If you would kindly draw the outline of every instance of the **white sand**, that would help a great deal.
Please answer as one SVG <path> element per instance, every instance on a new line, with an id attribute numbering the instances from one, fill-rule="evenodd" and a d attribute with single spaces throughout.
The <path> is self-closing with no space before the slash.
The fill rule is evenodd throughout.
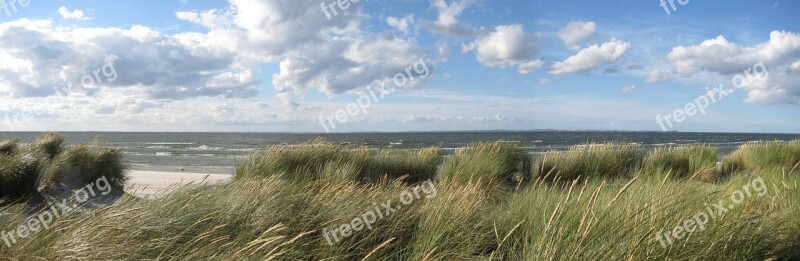
<path id="1" fill-rule="evenodd" d="M 191 184 L 208 184 L 223 183 L 232 180 L 233 175 L 217 174 L 205 174 L 178 172 L 163 172 L 151 171 L 129 170 L 129 176 L 130 178 L 125 186 L 126 192 L 136 196 L 147 197 L 156 196 L 160 194 L 167 193 L 178 188 Z"/>

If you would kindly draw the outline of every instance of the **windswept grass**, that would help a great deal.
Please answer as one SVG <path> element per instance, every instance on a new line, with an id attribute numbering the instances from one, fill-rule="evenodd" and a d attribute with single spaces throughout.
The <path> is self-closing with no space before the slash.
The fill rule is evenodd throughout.
<path id="1" fill-rule="evenodd" d="M 712 181 L 719 178 L 716 168 L 717 156 L 717 149 L 706 145 L 695 145 L 693 146 L 686 146 L 672 147 L 656 148 L 648 153 L 644 160 L 643 167 L 643 172 L 658 175 L 669 175 L 676 178 L 684 178 L 693 177 L 698 180 L 707 181 Z"/>
<path id="2" fill-rule="evenodd" d="M 436 170 L 441 158 L 441 150 L 437 148 L 428 148 L 416 151 L 408 150 L 384 149 L 376 151 L 370 150 L 364 147 L 352 148 L 318 139 L 314 141 L 293 146 L 271 146 L 248 157 L 236 167 L 236 178 L 276 176 L 290 181 L 301 182 L 324 179 L 355 181 L 371 183 L 387 179 L 393 180 L 402 177 L 409 183 L 415 183 L 434 178 L 436 174 Z"/>
<path id="3" fill-rule="evenodd" d="M 539 156 L 533 176 L 550 180 L 561 180 L 570 181 L 579 178 L 610 178 L 630 176 L 641 165 L 644 155 L 642 149 L 638 145 L 615 143 L 610 144 L 589 144 L 570 147 L 568 151 L 551 151 Z"/>
<path id="4" fill-rule="evenodd" d="M 316 180 L 318 175 L 325 167 L 325 165 L 331 162 L 339 162 L 351 160 L 347 158 L 355 154 L 345 152 L 343 146 L 332 143 L 327 143 L 323 140 L 319 139 L 314 141 L 293 146 L 270 146 L 266 150 L 258 152 L 248 157 L 236 167 L 235 174 L 237 178 L 251 177 L 264 177 L 275 176 L 298 182 L 312 180 Z"/>
<path id="5" fill-rule="evenodd" d="M 12 139 L 6 139 L 8 140 L 4 140 L 0 141 L 0 154 L 14 154 L 18 146 L 18 140 Z"/>
<path id="6" fill-rule="evenodd" d="M 530 186 L 497 199 L 477 183 L 438 184 L 436 196 L 406 205 L 391 215 L 374 223 L 371 229 L 364 229 L 329 245 L 325 234 L 372 209 L 376 206 L 412 188 L 403 182 L 390 182 L 377 185 L 348 182 L 334 183 L 323 181 L 293 182 L 273 176 L 240 179 L 231 183 L 204 187 L 191 187 L 151 200 L 122 199 L 112 206 L 76 212 L 60 219 L 55 227 L 23 240 L 11 248 L 0 246 L 0 257 L 34 259 L 193 260 L 197 259 L 248 260 L 467 260 L 681 260 L 689 259 L 716 260 L 768 259 L 789 260 L 800 258 L 800 177 L 764 172 L 763 195 L 753 191 L 753 195 L 683 238 L 662 246 L 656 235 L 673 229 L 720 199 L 725 199 L 757 177 L 736 177 L 719 184 L 670 179 L 665 181 L 639 176 L 635 179 L 586 179 L 569 183 L 535 182 Z M 24 208 L 9 206 L 1 209 L 0 230 L 8 231 L 23 223 L 28 216 Z"/>
<path id="7" fill-rule="evenodd" d="M 494 241 L 491 212 L 496 201 L 490 191 L 486 191 L 481 182 L 470 182 L 465 184 L 459 183 L 443 183 L 438 187 L 438 196 L 423 203 L 413 241 L 410 246 L 413 251 L 410 260 L 469 260 L 481 256 L 488 256 L 493 249 Z"/>
<path id="8" fill-rule="evenodd" d="M 62 149 L 62 145 L 64 141 L 64 137 L 58 133 L 50 132 L 45 132 L 36 139 L 33 144 L 33 151 L 38 154 L 44 154 L 50 158 L 54 157 L 60 153 Z"/>
<path id="9" fill-rule="evenodd" d="M 112 186 L 119 187 L 123 187 L 128 177 L 124 174 L 128 167 L 121 159 L 122 153 L 120 149 L 106 147 L 103 143 L 95 142 L 94 144 L 88 145 L 77 145 L 69 151 L 74 159 L 80 175 L 84 182 L 91 183 L 104 176 Z"/>
<path id="10" fill-rule="evenodd" d="M 723 162 L 723 173 L 730 173 L 742 170 L 755 171 L 768 169 L 778 167 L 788 168 L 792 170 L 800 170 L 800 140 L 794 140 L 786 143 L 777 141 L 758 143 L 749 143 L 741 146 L 727 157 Z"/>
<path id="11" fill-rule="evenodd" d="M 530 172 L 531 161 L 526 152 L 520 149 L 517 143 L 497 141 L 499 142 L 486 142 L 468 145 L 468 147 L 457 149 L 454 155 L 446 159 L 441 173 L 440 180 L 444 183 L 452 183 L 463 184 L 478 183 L 487 188 L 497 188 L 505 182 L 510 182 L 514 181 L 515 176 Z"/>
<path id="12" fill-rule="evenodd" d="M 741 190 L 743 184 L 752 183 L 755 177 L 740 177 L 720 185 L 672 180 L 647 179 L 642 176 L 636 179 L 587 179 L 554 185 L 541 183 L 514 194 L 504 205 L 497 208 L 495 213 L 498 249 L 493 256 L 499 260 L 732 260 L 767 259 L 787 260 L 800 257 L 799 243 L 794 241 L 800 234 L 800 224 L 795 216 L 800 213 L 797 203 L 798 178 L 785 179 L 776 174 L 765 178 L 764 194 L 760 197 L 755 194 L 722 214 L 723 217 L 711 218 L 701 229 L 691 224 L 692 232 L 685 232 L 682 239 L 670 238 L 672 245 L 663 237 L 664 233 L 673 230 L 722 198 L 727 205 L 732 191 Z M 773 187 L 782 182 L 788 183 L 791 187 Z"/>
<path id="13" fill-rule="evenodd" d="M 38 232 L 7 249 L 0 240 L 0 259 L 137 260 L 575 260 L 800 260 L 800 175 L 769 167 L 752 173 L 702 182 L 686 177 L 697 176 L 714 163 L 714 149 L 706 146 L 663 148 L 646 154 L 637 146 L 617 144 L 579 147 L 558 154 L 551 152 L 539 159 L 540 168 L 551 166 L 547 178 L 542 174 L 518 189 L 495 194 L 501 183 L 511 180 L 517 172 L 526 171 L 527 155 L 512 143 L 480 143 L 459 150 L 446 161 L 434 193 L 399 207 L 399 196 L 415 190 L 406 172 L 431 169 L 429 165 L 438 161 L 438 151 L 381 151 L 322 144 L 326 160 L 316 160 L 317 165 L 299 161 L 314 154 L 310 148 L 294 147 L 304 153 L 283 151 L 259 152 L 236 171 L 257 171 L 261 174 L 242 173 L 231 183 L 206 186 L 190 186 L 154 199 L 136 199 L 127 196 L 107 207 L 80 210 L 58 219 L 51 229 Z M 10 231 L 27 221 L 31 211 L 22 204 L 0 206 L 0 231 Z M 367 228 L 333 239 L 332 231 L 377 208 L 385 215 Z M 685 223 L 711 208 L 715 214 L 701 227 Z M 89 148 L 76 146 L 56 155 L 53 160 L 70 155 L 87 155 Z M 679 225 L 694 228 L 681 238 L 662 239 Z M 286 173 L 297 171 L 310 179 L 302 182 Z M 553 183 L 555 173 L 573 175 Z M 379 178 L 363 183 L 364 172 Z M 277 159 L 262 158 L 262 153 L 277 153 Z M 397 208 L 391 213 L 381 205 L 387 202 Z M 258 166 L 256 160 L 267 160 L 268 164 Z M 682 178 L 663 178 L 666 173 Z M 731 202 L 737 193 L 742 201 Z M 285 172 L 272 172 L 273 166 Z M 712 206 L 725 206 L 725 212 Z M 590 157 L 594 163 L 578 156 Z"/>
<path id="14" fill-rule="evenodd" d="M 0 200 L 4 199 L 11 200 L 20 200 L 36 194 L 38 173 L 37 172 L 37 160 L 29 155 L 0 154 Z"/>
<path id="15" fill-rule="evenodd" d="M 405 180 L 410 183 L 416 183 L 435 178 L 436 174 L 437 168 L 441 161 L 441 149 L 433 147 L 429 148 L 423 149 L 417 151 L 409 150 L 383 149 L 378 152 L 366 162 L 363 168 L 362 179 L 366 181 L 374 182 L 376 178 L 381 178 L 396 179 L 405 176 Z"/>
<path id="16" fill-rule="evenodd" d="M 18 144 L 17 140 L 4 141 L 0 146 L 7 153 L 0 153 L 0 198 L 6 198 L 14 200 L 21 200 L 34 195 L 41 190 L 47 190 L 65 182 L 65 178 L 71 171 L 77 174 L 86 184 L 94 182 L 104 175 L 114 187 L 122 187 L 127 179 L 126 172 L 127 166 L 122 162 L 120 149 L 107 148 L 101 143 L 95 143 L 91 145 L 77 145 L 69 147 L 64 147 L 64 137 L 56 133 L 48 132 L 38 137 L 32 144 Z"/>

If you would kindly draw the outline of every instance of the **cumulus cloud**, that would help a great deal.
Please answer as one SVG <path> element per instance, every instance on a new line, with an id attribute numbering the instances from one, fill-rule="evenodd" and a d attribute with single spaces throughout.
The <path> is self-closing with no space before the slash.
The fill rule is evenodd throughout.
<path id="1" fill-rule="evenodd" d="M 432 32 L 461 37 L 471 36 L 475 34 L 475 30 L 471 27 L 464 25 L 458 23 L 458 16 L 473 2 L 470 0 L 457 0 L 448 4 L 445 0 L 432 0 L 432 4 L 438 12 L 437 20 L 436 21 L 424 24 L 426 28 Z"/>
<path id="2" fill-rule="evenodd" d="M 737 74 L 741 74 L 758 63 L 763 62 L 769 73 L 769 77 L 761 78 L 754 75 L 746 75 L 741 86 L 747 93 L 747 101 L 754 103 L 777 103 L 800 104 L 800 74 L 796 73 L 793 67 L 800 57 L 800 34 L 782 31 L 772 31 L 768 41 L 749 47 L 741 47 L 729 41 L 723 36 L 706 40 L 697 45 L 691 46 L 678 46 L 673 48 L 666 58 L 673 67 L 676 74 L 684 76 L 690 76 L 697 73 L 706 72 L 716 73 L 723 76 L 732 77 Z"/>
<path id="3" fill-rule="evenodd" d="M 542 60 L 535 60 L 530 62 L 521 64 L 519 66 L 519 73 L 524 75 L 540 69 L 544 64 L 545 62 Z"/>
<path id="4" fill-rule="evenodd" d="M 790 67 L 791 70 L 794 71 L 800 71 L 800 61 L 797 62 L 793 63 L 792 63 Z"/>
<path id="5" fill-rule="evenodd" d="M 579 51 L 578 53 L 560 62 L 556 62 L 550 69 L 550 73 L 556 75 L 562 74 L 581 73 L 587 72 L 618 61 L 623 54 L 630 48 L 630 43 L 621 41 L 613 37 L 611 40 L 600 45 L 595 44 Z"/>
<path id="6" fill-rule="evenodd" d="M 558 31 L 558 36 L 568 47 L 577 49 L 576 43 L 577 44 L 587 39 L 596 33 L 596 24 L 593 22 L 579 22 L 571 22 L 566 26 Z"/>
<path id="7" fill-rule="evenodd" d="M 386 21 L 390 26 L 404 33 L 404 34 L 408 34 L 409 30 L 409 26 L 414 23 L 414 16 L 413 14 L 409 14 L 401 18 L 391 17 L 387 17 Z"/>
<path id="8" fill-rule="evenodd" d="M 667 70 L 653 70 L 648 73 L 648 75 L 646 78 L 645 82 L 651 83 L 654 82 L 667 81 L 672 79 L 673 78 L 673 74 L 671 71 Z"/>
<path id="9" fill-rule="evenodd" d="M 314 48 L 296 50 L 287 56 L 280 64 L 280 72 L 273 76 L 273 85 L 281 92 L 287 92 L 288 97 L 298 97 L 307 89 L 318 89 L 331 95 L 369 87 L 375 87 L 384 82 L 390 81 L 396 74 L 401 73 L 420 60 L 426 60 L 429 67 L 433 64 L 427 57 L 432 56 L 432 51 L 418 46 L 415 42 L 406 40 L 389 35 L 375 35 L 362 38 L 345 40 L 332 40 L 327 45 Z M 414 74 L 417 81 L 412 81 L 401 87 L 412 88 L 419 86 L 423 81 Z"/>
<path id="10" fill-rule="evenodd" d="M 133 26 L 127 29 L 113 28 L 88 28 L 55 26 L 50 21 L 22 19 L 0 24 L 0 44 L 5 47 L 0 50 L 0 58 L 7 62 L 0 66 L 0 96 L 27 97 L 44 97 L 58 94 L 60 90 L 75 91 L 91 95 L 104 89 L 125 89 L 131 93 L 158 99 L 178 99 L 203 96 L 248 97 L 255 95 L 255 77 L 240 77 L 253 72 L 236 63 L 235 55 L 225 51 L 187 44 L 172 36 L 162 34 L 145 26 Z"/>
<path id="11" fill-rule="evenodd" d="M 220 49 L 233 49 L 241 56 L 262 62 L 279 62 L 280 71 L 272 75 L 272 83 L 284 105 L 291 108 L 299 108 L 297 101 L 306 91 L 314 89 L 333 95 L 366 88 L 386 81 L 421 59 L 432 63 L 431 57 L 435 56 L 435 51 L 420 47 L 415 41 L 385 33 L 373 33 L 362 29 L 359 21 L 362 17 L 360 5 L 353 5 L 344 13 L 328 18 L 320 13 L 318 0 L 282 0 L 276 1 L 232 0 L 230 10 L 213 10 L 202 12 L 187 12 L 177 13 L 180 19 L 203 25 L 210 30 L 205 34 L 183 34 L 181 39 L 188 42 Z M 401 18 L 388 18 L 387 23 L 404 33 L 408 32 L 414 19 L 411 14 Z M 443 24 L 456 23 L 457 8 L 449 11 L 441 20 Z M 414 81 L 402 87 L 411 88 L 419 86 L 423 81 Z"/>
<path id="12" fill-rule="evenodd" d="M 71 11 L 67 8 L 63 6 L 58 9 L 58 12 L 63 19 L 87 20 L 89 20 L 92 18 L 85 16 L 85 15 L 83 11 L 79 9 L 76 9 Z"/>
<path id="13" fill-rule="evenodd" d="M 538 35 L 531 34 L 524 32 L 523 26 L 514 24 L 498 26 L 488 33 L 463 48 L 463 52 L 475 51 L 477 60 L 482 64 L 491 67 L 497 67 L 502 68 L 520 65 L 519 71 L 524 74 L 528 73 L 541 67 L 544 62 L 533 58 L 538 54 L 540 38 Z"/>

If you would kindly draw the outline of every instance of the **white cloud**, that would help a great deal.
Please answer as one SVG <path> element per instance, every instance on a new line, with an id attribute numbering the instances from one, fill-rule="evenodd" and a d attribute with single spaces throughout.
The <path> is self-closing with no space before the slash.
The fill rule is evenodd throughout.
<path id="1" fill-rule="evenodd" d="M 463 48 L 462 52 L 476 51 L 476 56 L 478 61 L 486 66 L 503 68 L 507 67 L 520 65 L 519 72 L 525 74 L 537 69 L 545 62 L 534 58 L 539 52 L 539 37 L 536 35 L 525 33 L 522 25 L 514 25 L 508 25 L 498 26 L 491 32 L 481 37 Z"/>
<path id="2" fill-rule="evenodd" d="M 464 37 L 474 35 L 476 31 L 472 28 L 458 23 L 458 17 L 472 2 L 472 0 L 455 0 L 448 4 L 445 0 L 431 0 L 432 6 L 435 7 L 438 12 L 437 20 L 431 23 L 423 24 L 431 31 L 448 35 Z"/>
<path id="3" fill-rule="evenodd" d="M 789 67 L 794 71 L 800 71 L 800 61 L 799 61 L 792 63 L 793 64 Z"/>
<path id="4" fill-rule="evenodd" d="M 82 93 L 91 96 L 106 90 L 125 89 L 128 94 L 155 99 L 180 99 L 203 96 L 248 97 L 255 95 L 257 81 L 252 77 L 235 77 L 227 80 L 225 75 L 240 75 L 249 73 L 250 68 L 241 63 L 233 53 L 185 43 L 172 36 L 164 35 L 145 26 L 133 26 L 129 29 L 64 27 L 53 25 L 50 21 L 21 19 L 0 24 L 0 58 L 6 61 L 14 61 L 0 66 L 0 96 L 25 97 L 43 97 L 64 94 L 61 90 L 68 90 L 73 93 Z M 95 84 L 85 85 L 87 76 Z M 94 73 L 103 68 L 107 74 Z"/>
<path id="5" fill-rule="evenodd" d="M 404 33 L 404 34 L 408 34 L 409 30 L 409 26 L 414 23 L 414 16 L 413 14 L 409 14 L 401 18 L 391 17 L 387 17 L 386 21 L 390 26 Z"/>
<path id="6" fill-rule="evenodd" d="M 435 24 L 445 27 L 454 25 L 458 22 L 457 17 L 466 9 L 468 5 L 468 1 L 455 1 L 448 5 L 445 0 L 433 0 L 433 3 L 439 12 L 438 18 Z"/>
<path id="7" fill-rule="evenodd" d="M 359 5 L 353 5 L 344 13 L 339 13 L 330 20 L 319 11 L 319 1 L 307 0 L 282 0 L 265 2 L 252 0 L 231 0 L 231 11 L 213 10 L 202 13 L 192 12 L 178 13 L 180 19 L 203 25 L 211 31 L 206 34 L 184 34 L 181 39 L 193 43 L 221 49 L 231 49 L 241 56 L 263 62 L 279 62 L 280 72 L 273 74 L 272 83 L 284 105 L 291 108 L 299 108 L 297 101 L 308 90 L 318 89 L 330 95 L 334 95 L 373 86 L 388 80 L 420 60 L 426 60 L 432 65 L 431 57 L 435 57 L 435 51 L 420 47 L 415 41 L 391 35 L 362 31 L 360 20 L 363 16 Z M 413 16 L 409 15 L 402 18 L 387 19 L 387 23 L 406 33 L 413 22 Z M 457 12 L 449 11 L 450 16 L 443 17 L 443 22 L 456 22 L 447 18 L 457 16 Z M 416 81 L 403 87 L 411 89 L 418 86 L 424 81 Z"/>
<path id="8" fill-rule="evenodd" d="M 521 64 L 519 66 L 519 73 L 524 75 L 540 69 L 544 64 L 545 62 L 542 60 L 535 60 L 530 62 Z"/>
<path id="9" fill-rule="evenodd" d="M 60 14 L 63 19 L 87 20 L 88 20 L 92 19 L 90 17 L 86 17 L 83 11 L 79 9 L 76 9 L 71 11 L 67 8 L 63 6 L 58 9 L 58 13 Z"/>
<path id="10" fill-rule="evenodd" d="M 579 51 L 578 53 L 568 58 L 561 62 L 557 62 L 550 68 L 550 73 L 556 75 L 574 73 L 584 73 L 615 62 L 625 53 L 630 46 L 630 43 L 621 41 L 613 37 L 611 40 L 600 45 L 595 44 Z"/>
<path id="11" fill-rule="evenodd" d="M 654 82 L 667 81 L 672 79 L 673 75 L 671 71 L 667 70 L 653 70 L 649 72 L 645 82 L 651 83 Z"/>
<path id="12" fill-rule="evenodd" d="M 622 93 L 631 93 L 635 91 L 637 87 L 636 85 L 632 85 L 630 86 L 623 87 L 620 91 Z"/>
<path id="13" fill-rule="evenodd" d="M 571 22 L 565 27 L 559 30 L 558 33 L 559 38 L 564 42 L 564 44 L 571 48 L 579 48 L 575 45 L 593 36 L 596 31 L 596 23 L 589 21 L 591 22 Z"/>
<path id="14" fill-rule="evenodd" d="M 768 41 L 751 47 L 741 47 L 729 41 L 722 36 L 706 40 L 697 45 L 691 46 L 677 46 L 667 55 L 667 59 L 672 65 L 678 75 L 687 77 L 697 74 L 707 72 L 716 73 L 728 79 L 732 79 L 734 75 L 741 74 L 758 63 L 763 62 L 769 73 L 769 77 L 761 78 L 751 75 L 745 77 L 742 87 L 747 93 L 747 102 L 758 103 L 777 103 L 800 104 L 800 74 L 794 72 L 795 65 L 800 57 L 800 34 L 782 31 L 772 31 Z"/>
<path id="15" fill-rule="evenodd" d="M 401 73 L 410 66 L 421 60 L 426 60 L 429 66 L 433 65 L 427 57 L 432 57 L 432 51 L 417 46 L 415 42 L 394 37 L 390 35 L 374 35 L 348 40 L 331 40 L 326 46 L 311 47 L 293 52 L 280 62 L 280 72 L 273 76 L 273 85 L 280 92 L 287 92 L 287 98 L 301 96 L 304 91 L 310 89 L 318 89 L 331 95 L 378 85 L 385 81 L 390 81 L 394 75 Z M 417 80 L 406 84 L 404 88 L 415 88 L 424 81 Z"/>

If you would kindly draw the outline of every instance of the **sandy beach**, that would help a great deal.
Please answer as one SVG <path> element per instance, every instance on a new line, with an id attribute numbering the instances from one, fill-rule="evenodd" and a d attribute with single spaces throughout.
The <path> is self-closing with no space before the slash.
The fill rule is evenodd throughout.
<path id="1" fill-rule="evenodd" d="M 129 170 L 129 179 L 126 185 L 126 192 L 139 197 L 150 197 L 169 192 L 186 185 L 193 184 L 212 184 L 216 183 L 227 182 L 232 179 L 233 175 L 217 174 L 189 173 L 185 172 L 171 172 L 151 171 Z"/>

